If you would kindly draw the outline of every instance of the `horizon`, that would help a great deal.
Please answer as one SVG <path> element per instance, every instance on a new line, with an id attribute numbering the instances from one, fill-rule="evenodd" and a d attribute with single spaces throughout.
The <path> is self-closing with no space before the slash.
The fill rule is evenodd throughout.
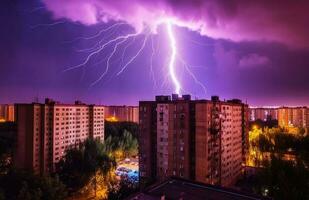
<path id="1" fill-rule="evenodd" d="M 150 98 L 146 99 L 142 99 L 136 102 L 136 104 L 133 103 L 129 104 L 123 103 L 125 104 L 117 103 L 119 104 L 113 103 L 108 103 L 108 104 L 103 102 L 101 103 L 96 103 L 85 101 L 79 100 L 81 99 L 77 99 L 70 101 L 61 101 L 57 99 L 49 97 L 39 97 L 37 100 L 37 97 L 33 97 L 33 100 L 21 102 L 0 102 L 0 105 L 5 105 L 24 104 L 39 103 L 43 104 L 45 103 L 45 99 L 50 99 L 59 103 L 60 104 L 67 104 L 71 105 L 75 103 L 75 101 L 79 101 L 88 105 L 92 105 L 92 104 L 96 105 L 109 106 L 139 106 L 139 102 L 142 101 L 155 101 L 155 96 L 162 95 L 166 96 L 170 96 L 173 94 L 158 94 Z M 305 105 L 300 104 L 296 105 L 295 104 L 291 105 L 292 104 L 272 105 L 266 105 L 268 104 L 260 105 L 253 105 L 248 102 L 245 101 L 247 100 L 240 99 L 241 101 L 249 106 L 249 108 L 274 108 L 274 109 L 282 107 L 289 107 L 293 108 L 302 107 L 309 107 L 309 104 L 303 104 Z M 208 98 L 195 98 L 191 96 L 191 100 L 210 100 L 211 96 Z M 221 98 L 219 95 L 220 100 L 223 101 L 234 99 L 238 99 L 236 98 Z M 211 95 L 214 96 L 219 96 L 217 95 Z M 185 95 L 189 95 L 187 94 L 182 94 Z"/>

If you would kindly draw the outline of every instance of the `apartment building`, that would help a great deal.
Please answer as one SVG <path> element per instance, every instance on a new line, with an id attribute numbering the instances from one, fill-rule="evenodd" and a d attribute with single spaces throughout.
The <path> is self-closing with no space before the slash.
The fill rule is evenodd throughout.
<path id="1" fill-rule="evenodd" d="M 282 106 L 284 107 L 270 108 L 266 108 L 262 107 L 260 108 L 254 107 L 250 108 L 250 121 L 254 121 L 259 119 L 265 121 L 268 119 L 274 119 L 278 120 L 278 125 L 281 127 L 297 127 L 308 128 L 309 126 L 309 108 L 305 107 L 306 106 L 298 107 L 290 107 Z"/>
<path id="2" fill-rule="evenodd" d="M 140 173 L 141 179 L 154 180 L 164 180 L 171 176 L 194 180 L 201 182 L 224 186 L 231 185 L 237 180 L 241 173 L 243 164 L 246 158 L 248 139 L 248 121 L 249 115 L 248 106 L 244 104 L 239 100 L 221 101 L 215 96 L 210 100 L 192 100 L 188 94 L 181 97 L 174 95 L 172 97 L 168 96 L 157 96 L 155 101 L 140 101 L 140 133 L 139 137 L 140 149 Z"/>
<path id="3" fill-rule="evenodd" d="M 260 120 L 267 121 L 269 119 L 278 120 L 278 108 L 272 107 L 250 107 L 250 119 L 251 121 Z"/>
<path id="4" fill-rule="evenodd" d="M 2 104 L 4 105 L 0 105 L 0 120 L 4 121 L 5 122 L 14 122 L 15 120 L 14 105 L 6 104 Z"/>
<path id="5" fill-rule="evenodd" d="M 280 107 L 278 110 L 278 125 L 281 127 L 291 126 L 296 127 L 301 127 L 306 128 L 304 127 L 309 127 L 309 108 L 305 107 Z"/>
<path id="6" fill-rule="evenodd" d="M 14 154 L 13 162 L 16 167 L 33 171 L 40 174 L 52 172 L 55 168 L 55 165 L 65 154 L 66 149 L 77 146 L 82 142 L 89 137 L 104 140 L 104 106 L 87 105 L 77 101 L 75 104 L 62 104 L 46 98 L 45 104 L 34 103 L 30 104 L 15 104 L 17 128 L 17 141 L 16 150 Z"/>
<path id="7" fill-rule="evenodd" d="M 105 119 L 108 121 L 120 121 L 133 122 L 138 123 L 139 119 L 138 115 L 139 113 L 139 111 L 138 106 L 105 106 Z"/>

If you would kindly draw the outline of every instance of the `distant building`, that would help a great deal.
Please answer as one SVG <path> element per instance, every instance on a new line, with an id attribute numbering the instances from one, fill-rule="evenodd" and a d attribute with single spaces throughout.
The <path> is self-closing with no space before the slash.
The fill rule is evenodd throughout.
<path id="1" fill-rule="evenodd" d="M 4 104 L 5 105 L 0 105 L 0 121 L 7 122 L 14 122 L 15 120 L 14 105 Z"/>
<path id="2" fill-rule="evenodd" d="M 309 127 L 309 108 L 305 107 L 280 107 L 278 110 L 278 123 L 280 127 L 292 126 L 295 127 L 301 127 L 306 128 L 304 127 Z"/>
<path id="3" fill-rule="evenodd" d="M 110 121 L 120 121 L 133 122 L 138 123 L 139 119 L 138 114 L 139 116 L 139 113 L 138 106 L 105 106 L 105 120 Z"/>
<path id="4" fill-rule="evenodd" d="M 302 107 L 288 107 L 282 106 L 284 107 L 271 108 L 267 108 L 263 107 L 259 108 L 251 107 L 250 110 L 250 119 L 251 121 L 260 120 L 266 121 L 269 119 L 273 119 L 278 120 L 278 125 L 281 127 L 291 127 L 308 128 L 309 126 L 309 108 L 304 106 Z"/>
<path id="5" fill-rule="evenodd" d="M 46 98 L 45 104 L 34 103 L 30 104 L 16 104 L 15 107 L 16 111 L 17 133 L 16 153 L 14 155 L 13 162 L 15 167 L 35 171 L 33 172 L 41 174 L 51 172 L 55 169 L 55 163 L 57 163 L 65 153 L 66 149 L 73 147 L 79 144 L 89 137 L 98 138 L 103 141 L 104 139 L 104 106 L 88 105 L 77 102 L 74 104 L 61 104 Z"/>
<path id="6" fill-rule="evenodd" d="M 239 100 L 220 101 L 218 97 L 214 96 L 211 100 L 192 100 L 188 94 L 181 97 L 174 95 L 172 97 L 168 96 L 157 96 L 155 101 L 140 101 L 139 108 L 140 127 L 139 144 L 140 176 L 142 180 L 164 180 L 169 177 L 174 176 L 206 183 L 225 186 L 232 185 L 237 180 L 241 173 L 242 169 L 242 164 L 246 159 L 248 140 L 248 123 L 249 113 L 248 106 Z"/>
<path id="7" fill-rule="evenodd" d="M 268 108 L 260 107 L 256 108 L 252 107 L 250 109 L 250 119 L 251 121 L 260 120 L 266 121 L 270 119 L 277 120 L 278 120 L 278 108 Z"/>

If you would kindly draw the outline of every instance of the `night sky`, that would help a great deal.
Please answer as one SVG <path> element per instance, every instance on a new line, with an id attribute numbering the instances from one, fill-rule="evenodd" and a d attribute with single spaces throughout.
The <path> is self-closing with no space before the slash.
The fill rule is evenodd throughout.
<path id="1" fill-rule="evenodd" d="M 309 105 L 309 0 L 262 0 L 258 1 L 238 0 L 148 0 L 28 0 L 2 0 L 0 4 L 0 103 L 31 102 L 37 97 L 41 100 L 46 97 L 68 103 L 78 99 L 87 103 L 108 104 L 122 104 L 137 105 L 139 100 L 152 100 L 156 94 L 170 94 L 175 90 L 168 73 L 168 66 L 170 50 L 165 26 L 157 24 L 159 18 L 172 18 L 175 22 L 173 29 L 176 37 L 178 54 L 186 62 L 189 69 L 206 88 L 206 93 L 178 59 L 176 71 L 183 89 L 181 93 L 189 93 L 195 98 L 208 98 L 212 95 L 218 95 L 222 98 L 239 98 L 254 106 L 269 105 Z M 92 85 L 106 69 L 106 59 L 114 49 L 113 44 L 96 55 L 85 65 L 76 69 L 65 71 L 70 67 L 83 63 L 89 53 L 86 49 L 93 47 L 101 40 L 105 42 L 115 37 L 144 30 L 147 26 L 151 33 L 140 55 L 118 76 L 122 66 L 132 58 L 142 45 L 146 34 L 143 32 L 133 40 L 129 40 L 121 44 L 111 60 L 108 72 L 100 81 Z M 91 37 L 100 31 L 120 22 L 125 23 L 92 39 L 82 39 L 79 37 Z M 154 76 L 151 72 L 151 62 Z"/>

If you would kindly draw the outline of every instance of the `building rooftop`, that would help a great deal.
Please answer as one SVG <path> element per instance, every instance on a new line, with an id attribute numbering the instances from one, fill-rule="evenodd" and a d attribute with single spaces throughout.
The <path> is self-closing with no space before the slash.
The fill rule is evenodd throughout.
<path id="1" fill-rule="evenodd" d="M 181 200 L 179 199 L 186 200 L 256 200 L 269 199 L 251 194 L 248 194 L 238 191 L 230 189 L 199 183 L 177 178 L 172 178 L 160 184 L 151 186 L 151 187 L 146 189 L 146 190 L 128 198 L 128 200 Z"/>
<path id="2" fill-rule="evenodd" d="M 96 107 L 106 107 L 103 105 L 91 104 L 87 104 L 82 102 L 78 100 L 71 104 L 66 103 L 62 103 L 58 101 L 54 101 L 54 100 L 49 98 L 45 98 L 45 101 L 42 103 L 38 102 L 26 103 L 15 103 L 15 105 L 31 106 L 34 105 L 50 105 L 60 107 L 87 107 L 91 106 Z"/>
<path id="3" fill-rule="evenodd" d="M 153 101 L 145 100 L 147 101 L 140 101 L 139 103 L 145 104 L 162 103 L 166 104 L 170 103 L 181 102 L 190 102 L 199 103 L 216 102 L 227 105 L 247 105 L 247 103 L 242 102 L 240 99 L 220 100 L 219 96 L 211 96 L 211 98 L 210 100 L 206 99 L 197 99 L 193 100 L 190 95 L 182 95 L 172 94 L 172 96 L 166 95 L 159 95 L 155 96 L 155 100 Z"/>

